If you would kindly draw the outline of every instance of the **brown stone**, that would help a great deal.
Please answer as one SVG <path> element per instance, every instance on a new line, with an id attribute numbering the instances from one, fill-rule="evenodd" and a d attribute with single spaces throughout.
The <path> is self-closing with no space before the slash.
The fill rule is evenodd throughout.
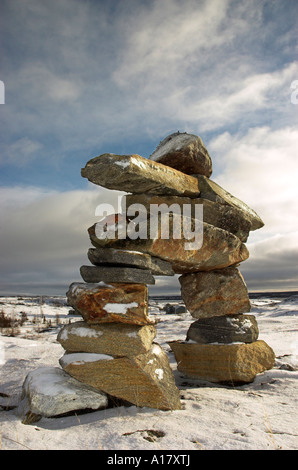
<path id="1" fill-rule="evenodd" d="M 97 284 L 77 283 L 72 283 L 69 288 L 67 295 L 68 304 L 81 314 L 85 321 L 90 324 L 105 323 L 125 323 L 139 325 L 154 324 L 149 320 L 148 313 L 148 289 L 146 285 L 138 284 L 109 284 L 101 283 Z"/>
<path id="2" fill-rule="evenodd" d="M 248 312 L 251 310 L 251 306 L 246 285 L 240 271 L 234 267 L 228 267 L 228 268 L 206 272 L 200 272 L 189 274 L 185 274 L 179 277 L 179 281 L 181 285 L 181 296 L 188 310 L 194 318 L 202 318 L 218 316 L 231 315 Z"/>
<path id="3" fill-rule="evenodd" d="M 136 193 L 140 193 L 147 192 L 155 194 L 162 194 L 183 195 L 191 197 L 197 197 L 200 193 L 198 185 L 198 180 L 192 176 L 183 173 L 164 165 L 142 157 L 138 155 L 118 155 L 106 153 L 90 160 L 82 170 L 81 175 L 93 183 L 110 189 Z"/>
<path id="4" fill-rule="evenodd" d="M 178 370 L 190 378 L 205 380 L 212 382 L 221 382 L 238 384 L 239 383 L 250 383 L 255 379 L 256 375 L 272 368 L 275 362 L 275 354 L 265 341 L 260 340 L 252 343 L 235 343 L 222 345 L 214 344 L 207 344 L 187 343 L 176 341 L 170 342 L 169 344 L 174 353 Z"/>
<path id="5" fill-rule="evenodd" d="M 194 173 L 205 175 L 208 177 L 212 174 L 212 162 L 208 152 L 203 143 L 202 139 L 195 135 L 177 132 L 168 136 L 162 140 L 154 152 L 149 158 L 154 161 L 158 162 L 176 169 L 187 174 L 196 174 Z"/>
<path id="6" fill-rule="evenodd" d="M 250 223 L 250 230 L 254 231 L 264 226 L 264 223 L 257 213 L 246 204 L 242 201 L 231 194 L 216 183 L 208 178 L 204 176 L 200 175 L 194 175 L 198 180 L 201 193 L 200 195 L 202 198 L 210 200 L 216 202 L 218 205 L 223 204 L 221 205 L 232 207 L 236 211 L 240 212 L 240 216 L 245 217 Z"/>
<path id="7" fill-rule="evenodd" d="M 146 353 L 151 347 L 156 334 L 156 328 L 152 325 L 141 326 L 118 323 L 104 323 L 96 325 L 90 325 L 82 321 L 65 325 L 60 331 L 57 338 L 58 341 L 67 352 L 85 352 L 102 354 L 106 354 L 114 356 L 134 356 Z"/>
<path id="8" fill-rule="evenodd" d="M 200 212 L 195 210 L 197 206 L 203 205 L 203 220 L 204 222 L 230 232 L 237 236 L 242 242 L 246 242 L 251 228 L 251 223 L 241 211 L 232 206 L 214 202 L 204 198 L 191 198 L 175 196 L 162 196 L 146 194 L 130 194 L 122 198 L 123 209 L 127 209 L 134 204 L 139 204 L 142 209 L 142 215 L 145 217 L 150 217 L 150 205 L 156 205 L 160 206 L 164 204 L 168 205 L 169 210 L 182 214 L 184 209 L 183 206 L 186 205 L 191 208 L 191 217 L 196 218 Z"/>
<path id="9" fill-rule="evenodd" d="M 98 238 L 96 232 L 96 223 L 88 230 L 91 242 L 96 247 L 102 247 L 104 246 L 114 248 L 140 251 L 165 260 L 171 263 L 175 273 L 184 273 L 200 271 L 206 271 L 222 268 L 233 265 L 245 260 L 249 257 L 249 253 L 245 245 L 236 236 L 229 232 L 205 223 L 196 222 L 194 219 L 189 220 L 192 228 L 192 232 L 198 235 L 201 228 L 203 229 L 203 241 L 202 246 L 197 248 L 194 244 L 194 249 L 189 249 L 189 242 L 193 243 L 195 239 L 187 240 L 183 235 L 183 219 L 177 214 L 163 214 L 160 219 L 163 224 L 169 220 L 169 237 L 163 237 L 163 233 L 161 228 L 161 224 L 158 225 L 156 234 L 152 238 L 147 220 L 143 220 L 138 224 L 144 233 L 147 229 L 147 238 L 130 239 L 105 238 Z M 180 227 L 181 234 L 181 238 L 173 236 L 175 226 Z M 141 228 L 145 223 L 145 228 Z"/>
<path id="10" fill-rule="evenodd" d="M 141 407 L 147 407 L 165 410 L 174 410 L 181 409 L 179 390 L 176 387 L 172 371 L 166 354 L 159 345 L 153 344 L 151 350 L 144 354 L 128 358 L 126 357 L 116 357 L 105 355 L 85 353 L 78 353 L 66 354 L 59 360 L 60 364 L 65 371 L 78 380 L 107 394 L 127 401 Z"/>

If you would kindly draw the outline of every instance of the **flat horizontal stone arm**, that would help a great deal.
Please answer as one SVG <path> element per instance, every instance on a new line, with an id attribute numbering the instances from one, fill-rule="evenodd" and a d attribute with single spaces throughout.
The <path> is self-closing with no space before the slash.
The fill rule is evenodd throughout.
<path id="1" fill-rule="evenodd" d="M 118 155 L 106 153 L 91 159 L 81 171 L 81 175 L 86 178 L 91 182 L 109 189 L 135 193 L 149 193 L 158 194 L 181 195 L 192 197 L 196 197 L 200 194 L 198 180 L 192 176 L 183 173 L 179 171 L 159 163 L 149 160 L 138 155 Z"/>

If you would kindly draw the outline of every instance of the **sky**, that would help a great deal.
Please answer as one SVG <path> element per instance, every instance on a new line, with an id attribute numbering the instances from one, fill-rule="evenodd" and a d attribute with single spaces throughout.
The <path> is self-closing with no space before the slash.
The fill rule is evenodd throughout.
<path id="1" fill-rule="evenodd" d="M 72 282 L 81 281 L 79 267 L 88 263 L 87 252 L 90 245 L 87 229 L 97 221 L 95 214 L 96 206 L 103 202 L 116 203 L 119 193 L 89 183 L 80 173 L 88 160 L 103 153 L 130 154 L 135 153 L 148 158 L 162 139 L 173 132 L 187 132 L 200 136 L 208 150 L 213 162 L 212 179 L 254 209 L 266 223 L 262 229 L 251 233 L 247 242 L 250 258 L 239 266 L 250 291 L 298 290 L 297 162 L 298 136 L 298 59 L 297 32 L 298 4 L 295 0 L 2 0 L 0 10 L 0 81 L 3 98 L 0 105 L 0 295 L 17 294 L 64 294 Z M 159 278 L 150 292 L 179 294 L 179 281 L 175 278 Z"/>

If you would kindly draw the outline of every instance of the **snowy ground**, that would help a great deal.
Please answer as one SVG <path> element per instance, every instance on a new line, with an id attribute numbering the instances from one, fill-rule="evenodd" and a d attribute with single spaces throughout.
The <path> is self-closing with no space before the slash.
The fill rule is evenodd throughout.
<path id="1" fill-rule="evenodd" d="M 159 318 L 157 340 L 168 354 L 180 392 L 183 409 L 178 411 L 161 411 L 148 408 L 122 407 L 58 418 L 44 418 L 31 425 L 23 425 L 14 408 L 18 404 L 23 382 L 28 372 L 42 366 L 60 367 L 58 361 L 65 351 L 56 340 L 58 331 L 65 322 L 82 320 L 71 316 L 63 298 L 41 298 L 0 297 L 0 310 L 17 320 L 23 317 L 23 324 L 0 330 L 0 450 L 30 449 L 35 450 L 151 450 L 155 451 L 178 450 L 294 450 L 298 448 L 297 411 L 298 344 L 297 340 L 298 320 L 298 296 L 279 297 L 267 296 L 252 299 L 253 313 L 257 316 L 260 333 L 259 338 L 264 340 L 274 349 L 277 359 L 273 369 L 257 376 L 254 383 L 239 387 L 229 387 L 189 379 L 177 371 L 174 356 L 166 342 L 177 339 L 185 339 L 186 332 L 193 319 L 188 313 L 177 315 L 167 315 L 161 309 L 167 301 L 150 301 L 150 314 L 154 319 Z"/>

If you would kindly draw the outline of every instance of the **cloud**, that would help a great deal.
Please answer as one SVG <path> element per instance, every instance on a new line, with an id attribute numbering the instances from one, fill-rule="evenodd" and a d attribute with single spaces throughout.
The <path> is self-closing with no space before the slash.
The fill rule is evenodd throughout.
<path id="1" fill-rule="evenodd" d="M 298 132 L 296 128 L 286 128 L 273 131 L 268 127 L 250 128 L 245 135 L 232 135 L 226 132 L 213 139 L 208 147 L 213 158 L 214 164 L 219 163 L 219 172 L 213 179 L 232 194 L 245 202 L 259 214 L 265 223 L 263 228 L 250 234 L 247 244 L 250 254 L 250 258 L 240 266 L 249 287 L 257 290 L 278 288 L 289 289 L 296 289 L 298 284 L 297 255 L 297 244 L 298 234 L 296 202 L 298 198 L 298 188 L 296 180 L 298 165 L 297 158 Z"/>
<path id="2" fill-rule="evenodd" d="M 282 43 L 274 22 L 265 21 L 264 4 L 253 0 L 249 3 L 229 0 L 187 1 L 170 0 L 146 2 L 83 2 L 76 0 L 55 0 L 47 2 L 13 0 L 4 3 L 3 60 L 5 73 L 6 105 L 2 107 L 3 119 L 4 160 L 10 164 L 30 164 L 37 158 L 38 152 L 32 153 L 29 159 L 25 152 L 16 159 L 9 155 L 10 148 L 23 138 L 43 145 L 44 160 L 55 161 L 77 151 L 90 151 L 113 143 L 122 149 L 126 142 L 158 140 L 171 131 L 179 129 L 201 134 L 233 126 L 244 128 L 254 123 L 259 126 L 269 119 L 275 126 L 288 125 L 292 111 L 290 100 L 290 84 L 297 74 L 297 62 L 288 59 L 293 31 L 290 27 Z M 263 44 L 268 35 L 273 49 L 279 40 L 279 61 L 265 50 Z M 290 12 L 285 18 L 284 7 L 273 4 L 275 13 L 289 22 Z"/>
<path id="3" fill-rule="evenodd" d="M 43 143 L 31 139 L 27 137 L 23 137 L 18 139 L 12 143 L 6 145 L 5 154 L 6 158 L 5 159 L 2 153 L 2 159 L 0 156 L 0 163 L 5 164 L 10 163 L 16 166 L 24 167 L 25 166 L 39 156 L 41 151 L 43 148 Z"/>
<path id="4" fill-rule="evenodd" d="M 89 188 L 81 191 L 55 192 L 47 192 L 43 188 L 33 187 L 1 188 L 1 201 L 0 254 L 1 258 L 0 281 L 1 290 L 7 292 L 14 291 L 14 286 L 22 290 L 36 291 L 42 286 L 49 288 L 59 286 L 63 289 L 74 280 L 80 280 L 79 268 L 83 264 L 89 264 L 87 257 L 87 250 L 91 245 L 88 234 L 87 229 L 96 222 L 95 211 L 97 205 L 104 201 L 109 202 L 117 209 L 118 197 L 123 193 L 99 188 Z"/>

